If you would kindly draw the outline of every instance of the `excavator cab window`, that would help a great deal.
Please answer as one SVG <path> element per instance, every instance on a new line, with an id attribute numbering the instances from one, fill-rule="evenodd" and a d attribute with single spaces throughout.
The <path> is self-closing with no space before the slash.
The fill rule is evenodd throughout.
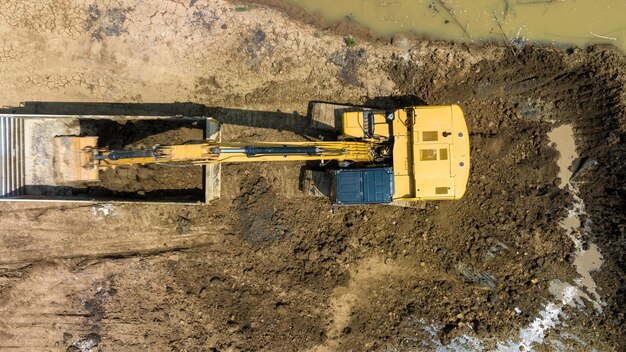
<path id="1" fill-rule="evenodd" d="M 347 112 L 343 114 L 342 121 L 343 128 L 342 132 L 344 136 L 356 138 L 370 139 L 374 138 L 379 139 L 389 139 L 391 135 L 390 119 L 388 118 L 389 114 L 384 111 L 366 109 L 362 111 Z"/>

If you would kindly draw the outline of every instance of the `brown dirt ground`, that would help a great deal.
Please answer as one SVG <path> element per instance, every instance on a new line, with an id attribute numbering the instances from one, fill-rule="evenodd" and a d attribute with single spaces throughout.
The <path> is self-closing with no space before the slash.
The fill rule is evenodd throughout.
<path id="1" fill-rule="evenodd" d="M 0 222 L 0 347 L 19 350 L 290 351 L 391 351 L 432 350 L 464 334 L 483 340 L 483 348 L 494 348 L 497 342 L 516 337 L 517 330 L 532 321 L 549 298 L 548 282 L 555 279 L 572 282 L 576 276 L 572 263 L 573 243 L 558 226 L 572 197 L 558 187 L 557 151 L 549 145 L 546 133 L 561 122 L 573 124 L 581 160 L 597 160 L 600 166 L 581 175 L 581 195 L 587 206 L 594 242 L 604 255 L 603 269 L 593 274 L 607 304 L 602 315 L 590 309 L 569 312 L 568 324 L 552 331 L 538 350 L 551 350 L 550 341 L 559 338 L 574 350 L 624 351 L 626 180 L 625 56 L 612 47 L 563 50 L 532 45 L 514 53 L 506 46 L 490 45 L 479 46 L 423 41 L 397 35 L 391 43 L 360 41 L 356 48 L 346 47 L 341 36 L 295 21 L 274 9 L 220 1 L 127 1 L 123 7 L 112 1 L 10 0 L 0 3 L 0 76 L 3 82 L 2 105 L 16 107 L 21 102 L 114 102 L 130 114 L 138 109 L 157 114 L 212 115 L 224 121 L 223 140 L 302 140 L 316 135 L 304 126 L 308 102 L 316 100 L 389 106 L 460 103 L 466 114 L 472 144 L 472 170 L 467 195 L 458 202 L 432 202 L 419 209 L 378 206 L 337 207 L 333 212 L 326 200 L 306 197 L 297 189 L 301 163 L 226 165 L 223 169 L 221 199 L 206 206 L 136 204 L 96 205 L 2 203 Z M 466 269 L 492 274 L 497 286 L 488 288 L 467 281 L 461 273 Z M 30 103 L 21 109 L 51 113 L 68 110 L 61 104 Z M 169 136 L 149 136 L 145 143 Z M 435 338 L 424 325 L 438 329 Z M 566 333 L 579 339 L 562 340 Z"/>

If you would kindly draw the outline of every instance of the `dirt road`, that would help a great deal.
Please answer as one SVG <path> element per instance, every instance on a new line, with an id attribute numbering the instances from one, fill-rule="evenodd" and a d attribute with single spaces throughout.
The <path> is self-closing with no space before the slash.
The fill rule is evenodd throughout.
<path id="1" fill-rule="evenodd" d="M 432 202 L 419 209 L 378 206 L 339 207 L 332 211 L 326 200 L 310 198 L 298 191 L 299 163 L 224 166 L 221 199 L 206 206 L 134 205 L 0 204 L 0 348 L 19 350 L 118 351 L 122 350 L 227 351 L 409 351 L 457 349 L 510 349 L 619 351 L 624 349 L 626 178 L 625 56 L 610 46 L 563 52 L 550 47 L 472 46 L 395 37 L 391 43 L 364 41 L 349 47 L 339 35 L 299 22 L 272 8 L 220 1 L 43 1 L 9 0 L 0 3 L 0 76 L 4 84 L 0 100 L 9 112 L 23 102 L 123 102 L 158 113 L 166 102 L 168 112 L 226 117 L 223 140 L 263 140 L 316 138 L 303 121 L 310 100 L 390 106 L 460 103 L 466 114 L 472 144 L 472 172 L 466 197 L 456 202 Z M 578 157 L 572 165 L 571 187 L 559 187 L 558 149 L 548 140 L 548 132 L 561 125 L 572 125 Z M 603 256 L 600 269 L 590 271 L 599 299 L 582 282 L 578 260 L 593 244 Z M 570 211 L 580 212 L 580 228 L 570 233 L 561 226 Z M 28 103 L 29 112 L 60 113 L 63 107 L 42 111 L 52 105 Z"/>

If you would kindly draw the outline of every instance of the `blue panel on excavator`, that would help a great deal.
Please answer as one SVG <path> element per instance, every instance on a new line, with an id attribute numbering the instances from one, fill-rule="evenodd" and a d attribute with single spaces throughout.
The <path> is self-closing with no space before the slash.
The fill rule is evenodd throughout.
<path id="1" fill-rule="evenodd" d="M 335 183 L 336 187 L 335 192 L 335 200 L 336 204 L 360 204 L 387 203 L 391 202 L 394 189 L 393 184 L 393 173 L 392 168 L 385 167 L 382 168 L 344 169 L 335 171 Z"/>

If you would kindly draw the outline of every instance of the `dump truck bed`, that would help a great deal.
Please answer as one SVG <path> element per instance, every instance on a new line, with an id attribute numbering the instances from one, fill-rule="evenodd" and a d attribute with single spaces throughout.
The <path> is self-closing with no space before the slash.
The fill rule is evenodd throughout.
<path id="1" fill-rule="evenodd" d="M 15 196 L 22 195 L 24 191 L 25 181 L 25 159 L 24 120 L 11 116 L 0 116 L 0 195 Z"/>
<path id="2" fill-rule="evenodd" d="M 65 184 L 59 184 L 55 178 L 54 155 L 54 136 L 81 135 L 83 131 L 81 125 L 85 120 L 112 121 L 118 123 L 142 120 L 166 120 L 172 123 L 179 121 L 199 121 L 200 135 L 204 134 L 205 138 L 220 140 L 219 125 L 214 120 L 203 117 L 145 116 L 44 115 L 3 114 L 0 117 L 0 201 L 54 201 L 77 202 L 114 202 L 119 201 L 164 202 L 202 204 L 220 197 L 220 165 L 205 166 L 201 171 L 203 182 L 198 187 L 201 193 L 191 198 L 172 196 L 149 196 L 126 199 L 123 195 L 115 196 L 85 193 L 83 185 L 74 186 Z"/>

